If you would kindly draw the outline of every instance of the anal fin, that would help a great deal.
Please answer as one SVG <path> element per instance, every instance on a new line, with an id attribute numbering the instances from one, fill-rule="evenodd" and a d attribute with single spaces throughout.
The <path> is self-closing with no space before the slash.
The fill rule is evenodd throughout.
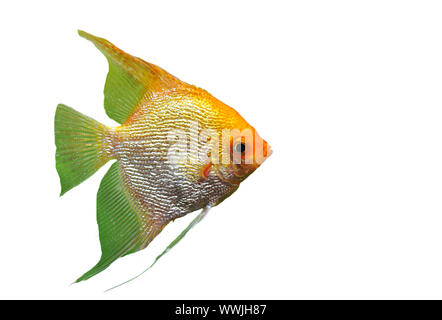
<path id="1" fill-rule="evenodd" d="M 161 225 L 156 224 L 142 216 L 143 210 L 134 200 L 130 198 L 127 187 L 124 182 L 123 174 L 119 166 L 118 162 L 114 162 L 104 177 L 100 185 L 97 195 L 97 220 L 102 254 L 98 263 L 91 269 L 75 281 L 78 282 L 88 279 L 106 269 L 111 264 L 120 257 L 140 250 L 146 247 L 149 242 L 163 229 L 167 222 Z"/>
<path id="2" fill-rule="evenodd" d="M 134 277 L 126 281 L 108 289 L 105 291 L 109 291 L 128 283 L 136 279 L 152 268 L 163 255 L 164 255 L 170 250 L 178 243 L 182 240 L 187 233 L 206 216 L 210 209 L 210 206 L 207 206 L 199 213 L 181 233 L 162 251 L 162 253 L 157 256 L 151 265 L 142 272 Z"/>

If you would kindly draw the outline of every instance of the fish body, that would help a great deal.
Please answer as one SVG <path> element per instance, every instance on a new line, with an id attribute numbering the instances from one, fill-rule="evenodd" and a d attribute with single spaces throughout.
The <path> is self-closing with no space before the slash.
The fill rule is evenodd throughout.
<path id="1" fill-rule="evenodd" d="M 64 105 L 58 105 L 55 118 L 56 163 L 62 187 L 62 194 L 84 181 L 108 161 L 116 160 L 102 180 L 97 196 L 97 216 L 102 254 L 98 263 L 76 281 L 85 280 L 104 270 L 118 258 L 145 248 L 169 222 L 196 210 L 210 208 L 217 205 L 238 189 L 240 183 L 258 167 L 271 153 L 269 146 L 237 112 L 202 89 L 185 83 L 156 66 L 125 53 L 104 39 L 79 31 L 81 36 L 91 41 L 108 59 L 109 69 L 104 92 L 106 113 L 121 125 L 117 127 L 108 127 Z"/>
<path id="2" fill-rule="evenodd" d="M 205 179 L 201 179 L 202 171 L 208 164 L 211 159 L 201 159 L 200 152 L 206 145 L 206 141 L 194 141 L 195 147 L 193 151 L 188 142 L 194 137 L 198 138 L 200 128 L 210 128 L 216 131 L 224 125 L 220 119 L 222 111 L 226 113 L 223 117 L 229 120 L 231 109 L 215 107 L 215 103 L 221 103 L 199 88 L 187 88 L 162 93 L 152 98 L 142 106 L 134 118 L 115 130 L 116 136 L 112 145 L 113 155 L 118 161 L 121 167 L 127 174 L 136 196 L 156 217 L 167 220 L 176 218 L 206 206 L 213 206 L 232 193 L 238 188 L 238 184 L 231 184 L 220 180 L 215 170 L 209 171 Z M 177 158 L 170 154 L 172 149 L 177 154 Z M 154 200 L 159 197 L 163 200 L 160 203 Z M 173 137 L 174 133 L 182 136 Z"/>

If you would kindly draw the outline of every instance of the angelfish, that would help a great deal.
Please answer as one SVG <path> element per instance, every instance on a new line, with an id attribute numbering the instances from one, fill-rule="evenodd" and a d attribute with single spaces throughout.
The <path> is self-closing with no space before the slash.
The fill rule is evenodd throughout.
<path id="1" fill-rule="evenodd" d="M 107 162 L 116 159 L 102 179 L 97 195 L 97 219 L 102 256 L 97 264 L 75 281 L 86 280 L 104 270 L 117 259 L 145 248 L 162 230 L 169 222 L 199 209 L 204 209 L 182 233 L 157 259 L 180 240 L 191 227 L 201 220 L 211 207 L 216 206 L 238 189 L 240 183 L 258 167 L 271 153 L 270 147 L 244 119 L 233 109 L 215 98 L 206 91 L 178 79 L 159 67 L 124 52 L 106 40 L 79 30 L 80 36 L 92 42 L 107 57 L 109 68 L 104 90 L 104 105 L 107 116 L 122 125 L 115 127 L 106 126 L 62 104 L 56 107 L 55 122 L 56 168 L 61 182 L 61 195 L 83 182 Z"/>

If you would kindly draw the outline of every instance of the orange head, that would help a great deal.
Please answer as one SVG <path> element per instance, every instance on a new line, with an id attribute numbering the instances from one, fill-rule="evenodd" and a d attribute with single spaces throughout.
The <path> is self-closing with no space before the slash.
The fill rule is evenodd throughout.
<path id="1" fill-rule="evenodd" d="M 272 151 L 269 144 L 259 136 L 255 129 L 251 126 L 235 111 L 231 109 L 233 111 L 230 115 L 229 123 L 228 127 L 224 127 L 221 132 L 218 156 L 217 160 L 212 156 L 212 162 L 219 178 L 227 182 L 238 184 L 253 172 L 271 155 Z"/>

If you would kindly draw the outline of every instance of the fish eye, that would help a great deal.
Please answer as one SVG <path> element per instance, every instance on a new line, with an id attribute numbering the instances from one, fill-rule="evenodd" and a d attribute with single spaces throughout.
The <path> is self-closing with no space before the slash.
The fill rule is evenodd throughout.
<path id="1" fill-rule="evenodd" d="M 244 154 L 244 153 L 246 150 L 246 146 L 244 142 L 240 142 L 236 143 L 234 147 L 234 151 L 237 153 Z"/>

